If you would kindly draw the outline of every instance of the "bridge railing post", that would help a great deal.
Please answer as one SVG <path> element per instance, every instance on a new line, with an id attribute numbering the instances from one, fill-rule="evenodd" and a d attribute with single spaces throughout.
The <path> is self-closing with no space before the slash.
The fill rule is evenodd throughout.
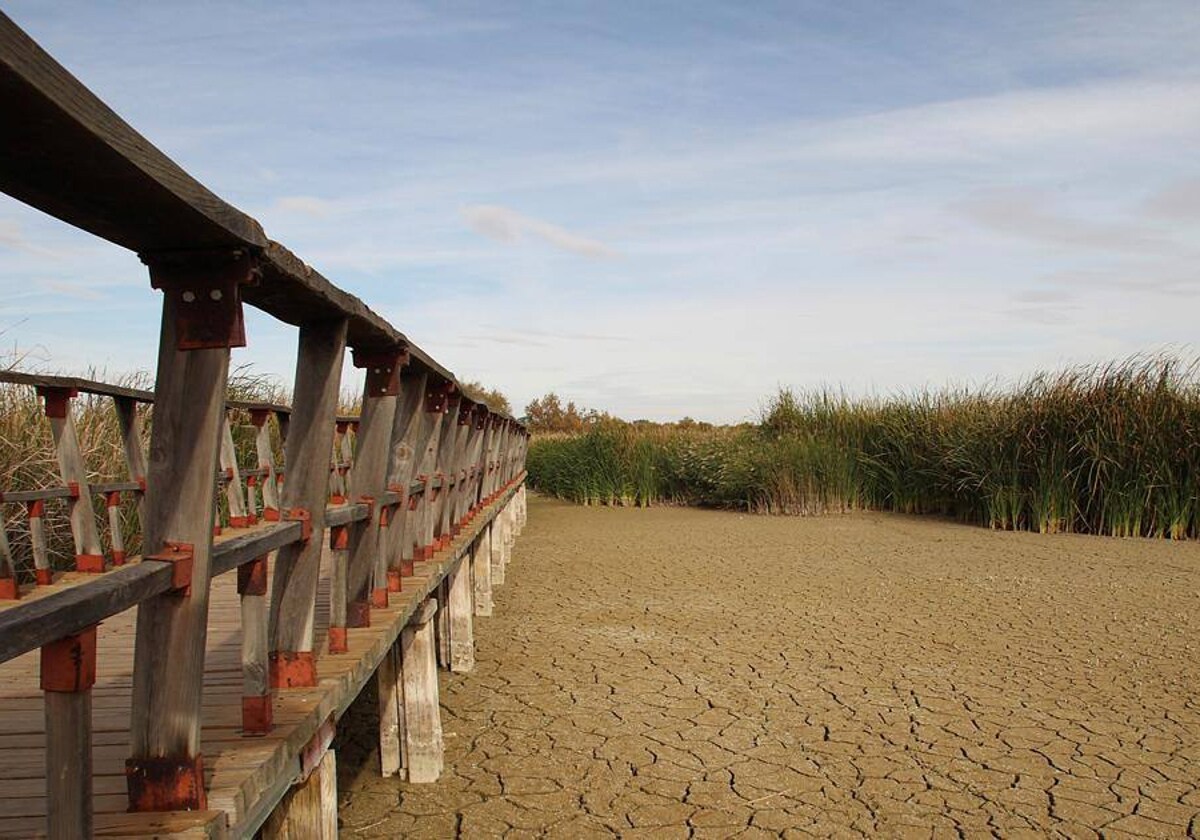
<path id="1" fill-rule="evenodd" d="M 418 447 L 423 444 L 431 427 L 427 413 L 423 410 L 428 373 L 421 371 L 411 371 L 406 368 L 401 374 L 401 392 L 392 432 L 387 484 L 389 489 L 400 494 L 399 502 L 393 511 L 381 549 L 387 564 L 388 591 L 397 592 L 402 590 L 402 577 L 412 572 L 411 568 L 415 517 L 410 509 L 409 491 L 416 473 L 418 458 Z"/>
<path id="2" fill-rule="evenodd" d="M 244 250 L 145 257 L 154 286 L 164 291 L 146 508 L 144 551 L 146 557 L 174 562 L 176 588 L 140 604 L 137 618 L 131 716 L 131 757 L 125 765 L 131 811 L 204 810 L 206 801 L 200 740 L 200 711 L 207 626 L 213 522 L 217 507 L 214 487 L 225 407 L 230 347 L 245 345 L 239 287 L 254 280 L 254 259 Z"/>
<path id="3" fill-rule="evenodd" d="M 365 627 L 370 625 L 370 607 L 385 608 L 388 602 L 386 568 L 380 569 L 381 501 L 386 489 L 390 445 L 401 381 L 400 374 L 408 358 L 402 346 L 385 351 L 370 353 L 355 351 L 354 365 L 366 370 L 354 465 L 348 488 L 349 500 L 354 503 L 368 502 L 371 508 L 371 517 L 352 524 L 349 534 L 345 596 L 347 600 L 346 622 L 349 627 Z"/>
<path id="4" fill-rule="evenodd" d="M 277 688 L 314 686 L 317 680 L 314 646 L 315 615 L 330 477 L 330 457 L 348 324 L 345 318 L 307 323 L 300 330 L 293 403 L 285 449 L 286 474 L 281 503 L 283 519 L 305 519 L 308 539 L 278 549 L 272 581 L 269 623 L 271 686 Z"/>

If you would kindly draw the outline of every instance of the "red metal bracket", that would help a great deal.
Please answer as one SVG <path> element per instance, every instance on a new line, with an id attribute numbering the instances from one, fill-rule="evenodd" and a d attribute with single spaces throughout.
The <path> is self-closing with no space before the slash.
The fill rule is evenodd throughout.
<path id="1" fill-rule="evenodd" d="M 370 604 L 373 608 L 384 609 L 388 607 L 389 600 L 388 595 L 389 589 L 386 587 L 372 588 Z"/>
<path id="2" fill-rule="evenodd" d="M 348 627 L 361 628 L 371 626 L 370 617 L 370 605 L 369 601 L 359 601 L 357 600 L 348 602 L 346 608 L 347 614 L 346 623 Z"/>
<path id="3" fill-rule="evenodd" d="M 267 592 L 267 555 L 262 555 L 238 567 L 237 591 L 240 596 L 265 596 Z"/>
<path id="4" fill-rule="evenodd" d="M 244 736 L 258 736 L 268 734 L 273 728 L 273 703 L 271 694 L 256 696 L 243 696 L 242 701 L 242 728 Z"/>
<path id="5" fill-rule="evenodd" d="M 7 577 L 9 578 L 0 578 L 0 600 L 18 600 L 20 597 L 20 591 L 16 578 Z"/>
<path id="6" fill-rule="evenodd" d="M 40 683 L 42 691 L 64 693 L 75 693 L 90 690 L 95 683 L 96 671 L 96 624 L 75 634 L 69 635 L 41 647 Z"/>
<path id="7" fill-rule="evenodd" d="M 270 507 L 264 507 L 262 519 L 268 522 L 275 522 L 280 521 L 280 513 L 278 509 Z"/>
<path id="8" fill-rule="evenodd" d="M 250 408 L 249 413 L 252 425 L 257 428 L 261 428 L 267 423 L 271 410 L 264 408 Z"/>
<path id="9" fill-rule="evenodd" d="M 367 370 L 365 389 L 365 395 L 370 397 L 395 396 L 400 394 L 400 372 L 409 360 L 407 345 L 402 345 L 391 350 L 368 352 L 360 352 L 357 348 L 352 351 L 353 365 L 358 368 Z"/>
<path id="10" fill-rule="evenodd" d="M 446 413 L 449 395 L 454 392 L 455 386 L 453 382 L 444 381 L 430 384 L 426 391 L 425 400 L 425 411 L 431 413 Z"/>
<path id="11" fill-rule="evenodd" d="M 311 687 L 317 685 L 317 677 L 314 654 L 310 651 L 274 651 L 269 654 L 269 675 L 271 688 Z"/>
<path id="12" fill-rule="evenodd" d="M 330 654 L 343 654 L 348 652 L 348 644 L 347 629 L 344 627 L 334 627 L 330 626 L 328 630 L 328 650 Z"/>
<path id="13" fill-rule="evenodd" d="M 357 501 L 358 504 L 365 504 L 368 508 L 368 514 L 366 522 L 370 522 L 374 517 L 376 500 L 374 496 L 370 495 L 361 495 Z"/>
<path id="14" fill-rule="evenodd" d="M 348 546 L 349 528 L 345 525 L 335 525 L 330 527 L 330 550 L 348 550 Z"/>
<path id="15" fill-rule="evenodd" d="M 398 569 L 389 569 L 387 572 L 387 583 L 388 591 L 393 593 L 402 591 L 402 571 Z"/>
<path id="16" fill-rule="evenodd" d="M 240 295 L 240 286 L 257 282 L 258 272 L 255 258 L 247 250 L 235 249 L 218 251 L 178 252 L 140 255 L 149 268 L 152 288 L 164 290 L 176 319 L 176 345 L 178 350 L 242 347 L 246 345 L 244 321 Z"/>
<path id="17" fill-rule="evenodd" d="M 75 557 L 75 567 L 77 572 L 92 574 L 98 574 L 105 572 L 104 563 L 104 556 L 99 554 L 77 554 Z"/>
<path id="18" fill-rule="evenodd" d="M 144 557 L 144 559 L 171 563 L 173 567 L 172 574 L 172 589 L 184 597 L 189 597 L 191 593 L 192 572 L 194 563 L 194 547 L 191 543 L 172 542 L 168 541 L 161 552 Z"/>
<path id="19" fill-rule="evenodd" d="M 69 410 L 70 399 L 78 395 L 78 391 L 73 388 L 46 386 L 37 386 L 37 392 L 45 401 L 45 413 L 47 417 L 58 419 L 67 418 Z"/>
<path id="20" fill-rule="evenodd" d="M 207 810 L 207 805 L 204 784 L 202 755 L 191 758 L 129 758 L 125 765 L 130 811 L 143 812 L 198 810 Z"/>
<path id="21" fill-rule="evenodd" d="M 28 501 L 26 504 L 27 515 L 30 519 L 43 517 L 45 513 L 45 500 L 41 499 Z"/>
<path id="22" fill-rule="evenodd" d="M 312 522 L 311 513 L 306 509 L 297 507 L 283 511 L 283 521 L 297 521 L 301 523 L 302 530 L 301 535 L 301 541 L 308 541 L 312 535 Z"/>
<path id="23" fill-rule="evenodd" d="M 145 476 L 138 476 L 136 480 L 139 486 L 139 492 L 143 494 L 147 493 L 147 480 Z"/>
<path id="24" fill-rule="evenodd" d="M 457 422 L 458 426 L 466 426 L 471 424 L 473 418 L 474 406 L 468 404 L 464 399 L 460 404 Z"/>
<path id="25" fill-rule="evenodd" d="M 76 499 L 80 498 L 81 492 L 79 483 L 75 481 L 71 481 L 66 484 L 71 498 Z"/>

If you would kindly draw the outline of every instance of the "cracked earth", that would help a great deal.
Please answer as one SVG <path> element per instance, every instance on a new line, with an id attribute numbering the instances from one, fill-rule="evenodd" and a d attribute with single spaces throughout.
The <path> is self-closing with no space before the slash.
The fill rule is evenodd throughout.
<path id="1" fill-rule="evenodd" d="M 506 585 L 497 589 L 495 617 L 476 619 L 478 666 L 470 675 L 440 675 L 447 772 L 437 784 L 420 786 L 378 777 L 373 697 L 364 696 L 343 720 L 338 748 L 341 829 L 345 836 L 596 837 L 954 836 L 1198 837 L 1200 821 L 1200 544 L 1001 533 L 934 520 L 872 514 L 803 518 L 756 517 L 701 510 L 580 508 L 530 496 L 528 525 L 515 546 Z"/>

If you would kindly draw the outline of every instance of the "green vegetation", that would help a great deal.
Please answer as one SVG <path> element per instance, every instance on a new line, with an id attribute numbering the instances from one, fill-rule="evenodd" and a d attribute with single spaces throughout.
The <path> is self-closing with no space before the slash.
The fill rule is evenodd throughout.
<path id="1" fill-rule="evenodd" d="M 783 389 L 772 399 L 757 425 L 714 429 L 677 425 L 644 426 L 606 420 L 582 434 L 535 437 L 528 456 L 529 481 L 538 489 L 579 503 L 641 505 L 668 503 L 726 507 L 766 513 L 808 514 L 863 509 L 946 515 L 995 528 L 1176 538 L 1195 537 L 1200 526 L 1200 385 L 1196 365 L 1154 356 L 1098 367 L 1035 376 L 1011 390 L 928 392 L 904 398 L 857 401 L 829 392 L 798 394 Z"/>

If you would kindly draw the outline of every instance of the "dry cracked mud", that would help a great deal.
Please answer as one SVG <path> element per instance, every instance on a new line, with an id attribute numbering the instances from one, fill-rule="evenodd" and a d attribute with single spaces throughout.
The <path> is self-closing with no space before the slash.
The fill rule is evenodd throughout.
<path id="1" fill-rule="evenodd" d="M 531 496 L 527 528 L 517 542 L 505 587 L 497 589 L 495 617 L 476 620 L 478 666 L 470 675 L 441 675 L 447 770 L 439 783 L 420 787 L 378 777 L 372 697 L 364 697 L 344 719 L 339 750 L 342 831 L 346 836 L 597 837 L 947 836 L 1197 837 L 1200 823 L 1200 544 L 1002 533 L 935 520 L 875 514 L 773 519 L 699 510 L 580 508 Z"/>

